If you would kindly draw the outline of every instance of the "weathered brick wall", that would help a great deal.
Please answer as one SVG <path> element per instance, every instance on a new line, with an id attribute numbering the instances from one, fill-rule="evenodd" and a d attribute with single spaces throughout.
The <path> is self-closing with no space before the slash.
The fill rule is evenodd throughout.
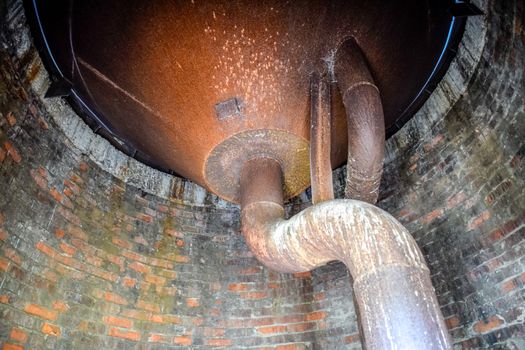
<path id="1" fill-rule="evenodd" d="M 399 218 L 413 234 L 423 251 L 432 272 L 432 278 L 447 322 L 458 348 L 525 349 L 525 101 L 525 38 L 523 26 L 525 10 L 523 1 L 490 1 L 484 9 L 487 34 L 481 58 L 465 93 L 444 116 L 427 109 L 424 115 L 418 115 L 389 141 L 381 194 L 381 206 Z"/>
<path id="2" fill-rule="evenodd" d="M 251 255 L 238 231 L 238 208 L 225 203 L 186 181 L 156 173 L 125 157 L 95 136 L 58 99 L 45 101 L 40 98 L 48 82 L 29 37 L 19 1 L 0 2 L 0 336 L 0 345 L 5 349 L 90 349 L 94 348 L 157 349 L 177 348 L 332 349 L 360 348 L 348 274 L 341 264 L 333 263 L 303 275 L 278 274 L 261 267 Z M 460 51 L 447 76 L 423 109 L 388 143 L 380 205 L 400 219 L 409 228 L 424 251 L 445 317 L 458 348 L 525 349 L 525 241 L 525 174 L 523 167 L 525 148 L 523 4 L 519 1 L 479 2 L 486 16 L 470 20 Z M 287 207 L 290 214 L 309 204 L 307 193 Z M 340 194 L 344 169 L 336 172 L 336 187 Z"/>
<path id="3" fill-rule="evenodd" d="M 84 129 L 80 121 L 63 123 L 54 115 L 61 101 L 42 101 L 33 87 L 40 84 L 44 90 L 48 80 L 29 38 L 20 1 L 0 2 L 0 180 L 0 348 L 7 350 L 32 349 L 95 349 L 241 348 L 290 350 L 299 349 L 344 349 L 360 347 L 348 279 L 344 272 L 329 267 L 310 273 L 294 275 L 274 273 L 260 266 L 252 256 L 239 233 L 239 209 L 179 179 L 168 179 L 133 162 Z M 73 127 L 73 141 L 61 131 Z M 144 183 L 137 173 L 149 178 Z M 165 191 L 167 183 L 174 196 Z M 60 114 L 58 118 L 72 118 Z"/>

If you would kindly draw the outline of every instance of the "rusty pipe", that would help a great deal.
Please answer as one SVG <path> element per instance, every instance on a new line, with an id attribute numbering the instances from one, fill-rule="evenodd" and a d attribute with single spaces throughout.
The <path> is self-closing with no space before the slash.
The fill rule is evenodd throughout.
<path id="1" fill-rule="evenodd" d="M 430 281 L 429 272 L 418 246 L 407 230 L 388 213 L 370 204 L 358 200 L 342 199 L 326 201 L 306 209 L 285 221 L 282 194 L 282 171 L 278 162 L 269 158 L 257 158 L 246 162 L 241 173 L 241 222 L 243 234 L 254 255 L 267 267 L 284 272 L 298 272 L 310 270 L 333 260 L 340 260 L 347 266 L 353 279 L 353 286 L 361 319 L 361 324 L 367 349 L 451 349 L 451 343 Z"/>
<path id="2" fill-rule="evenodd" d="M 342 96 L 347 116 L 348 134 L 348 146 L 347 173 L 345 189 L 345 197 L 375 203 L 378 197 L 380 181 L 382 173 L 385 143 L 385 129 L 384 116 L 379 91 L 368 68 L 366 60 L 360 48 L 354 39 L 348 39 L 341 45 L 336 53 L 334 68 L 335 77 Z"/>
<path id="3" fill-rule="evenodd" d="M 328 200 L 334 199 L 333 181 L 332 172 L 332 166 L 330 157 L 331 151 L 331 104 L 330 85 L 325 76 L 314 73 L 311 77 L 310 85 L 311 107 L 310 154 L 310 172 L 312 195 L 312 203 L 315 204 Z"/>

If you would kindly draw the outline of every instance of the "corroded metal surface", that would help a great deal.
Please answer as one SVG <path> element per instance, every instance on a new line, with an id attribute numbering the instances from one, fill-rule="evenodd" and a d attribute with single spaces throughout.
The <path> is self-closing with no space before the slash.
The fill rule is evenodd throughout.
<path id="1" fill-rule="evenodd" d="M 347 199 L 326 201 L 306 209 L 288 220 L 284 219 L 280 170 L 277 162 L 266 158 L 246 162 L 241 178 L 242 194 L 241 212 L 242 231 L 253 253 L 263 264 L 278 271 L 289 272 L 307 271 L 333 260 L 339 260 L 345 263 L 353 277 L 355 294 L 359 310 L 366 349 L 451 349 L 451 343 L 430 281 L 429 272 L 424 259 L 415 241 L 406 229 L 388 213 L 368 203 Z M 264 192 L 260 187 L 265 186 Z"/>
<path id="2" fill-rule="evenodd" d="M 169 169 L 204 186 L 214 181 L 207 178 L 205 164 L 213 149 L 235 135 L 251 130 L 270 129 L 286 132 L 300 139 L 308 140 L 310 132 L 309 78 L 312 72 L 333 75 L 334 54 L 341 43 L 349 36 L 356 37 L 382 95 L 386 126 L 392 126 L 400 115 L 421 91 L 441 54 L 452 22 L 446 2 L 436 0 L 424 1 L 411 0 L 403 1 L 307 0 L 289 1 L 271 0 L 259 1 L 241 0 L 181 1 L 101 0 L 83 1 L 61 0 L 51 1 L 26 1 L 37 10 L 48 51 L 52 54 L 57 76 L 70 82 L 76 98 L 86 104 L 81 107 L 96 114 L 109 129 L 152 163 Z M 346 132 L 335 131 L 332 144 L 333 166 L 338 167 L 346 161 Z M 334 106 L 333 125 L 339 128 L 346 124 L 342 106 Z M 224 198 L 232 198 L 231 194 L 211 188 Z"/>
<path id="3" fill-rule="evenodd" d="M 335 65 L 335 73 L 347 114 L 348 144 L 347 174 L 345 192 L 345 197 L 373 203 L 377 201 L 381 176 L 383 168 L 383 164 L 385 141 L 385 128 L 382 104 L 378 88 L 373 80 L 366 61 L 360 48 L 353 39 L 349 39 L 337 50 Z"/>
<path id="4" fill-rule="evenodd" d="M 330 85 L 326 76 L 321 77 L 317 74 L 313 74 L 311 78 L 310 92 L 311 106 L 310 156 L 310 174 L 312 194 L 312 201 L 314 204 L 334 198 L 331 158 L 331 133 L 332 129 L 331 124 L 331 102 Z"/>
<path id="5" fill-rule="evenodd" d="M 261 157 L 268 157 L 278 161 L 283 170 L 284 188 L 284 197 L 289 198 L 298 194 L 309 185 L 309 148 L 307 140 L 285 131 L 264 129 L 266 130 L 252 130 L 233 135 L 214 148 L 206 160 L 205 169 L 206 187 L 228 200 L 236 203 L 240 203 L 240 175 L 243 166 L 248 160 Z"/>

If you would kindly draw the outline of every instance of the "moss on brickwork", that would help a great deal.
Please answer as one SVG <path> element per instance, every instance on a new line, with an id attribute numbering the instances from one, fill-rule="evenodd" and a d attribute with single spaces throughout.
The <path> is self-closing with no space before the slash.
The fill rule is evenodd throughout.
<path id="1" fill-rule="evenodd" d="M 360 345 L 348 273 L 341 263 L 332 263 L 306 274 L 278 274 L 260 266 L 246 247 L 239 230 L 239 208 L 224 203 L 188 182 L 141 168 L 87 132 L 87 127 L 69 114 L 59 99 L 44 101 L 39 98 L 49 82 L 30 39 L 20 0 L 0 2 L 0 345 L 14 349 L 169 349 L 173 348 L 286 349 L 359 349 Z M 525 182 L 525 115 L 523 3 L 519 1 L 477 2 L 486 15 L 469 20 L 462 46 L 445 79 L 419 113 L 387 142 L 387 154 L 379 205 L 399 218 L 415 237 L 425 255 L 448 327 L 458 348 L 525 349 Z M 290 202 L 286 213 L 291 214 L 309 205 L 309 191 Z M 344 185 L 344 168 L 334 173 L 335 187 L 340 196 Z"/>
<path id="2" fill-rule="evenodd" d="M 63 131 L 72 126 L 59 125 L 61 120 L 51 113 L 61 101 L 42 101 L 34 87 L 48 84 L 35 50 L 31 45 L 21 1 L 2 1 L 0 7 L 0 89 L 0 204 L 0 347 L 7 349 L 113 349 L 230 348 L 343 349 L 360 348 L 347 276 L 342 275 L 335 285 L 331 270 L 316 272 L 315 276 L 276 274 L 261 267 L 249 252 L 239 231 L 239 212 L 236 206 L 226 205 L 197 187 L 179 179 L 173 179 L 174 197 L 166 197 L 166 176 L 139 168 L 110 149 L 103 152 L 94 146 L 77 147 Z M 85 125 L 77 121 L 73 133 L 86 136 Z M 139 174 L 147 174 L 148 187 L 137 188 L 136 184 L 146 182 Z M 93 153 L 109 155 L 107 159 L 94 159 Z M 316 289 L 333 294 L 332 299 L 320 294 Z M 114 163 L 120 168 L 112 172 L 109 164 Z M 93 136 L 85 137 L 93 142 L 102 143 Z"/>
<path id="3" fill-rule="evenodd" d="M 398 217 L 413 234 L 424 253 L 432 273 L 433 282 L 448 325 L 457 347 L 464 349 L 520 349 L 525 347 L 525 329 L 523 325 L 525 314 L 525 175 L 523 168 L 525 141 L 525 76 L 525 37 L 521 27 L 525 12 L 524 3 L 490 1 L 485 8 L 484 25 L 487 29 L 487 37 L 481 58 L 466 91 L 444 116 L 430 115 L 426 117 L 433 127 L 417 132 L 418 139 L 413 138 L 414 130 L 421 127 L 417 116 L 388 142 L 398 147 L 392 147 L 386 164 L 380 205 Z"/>

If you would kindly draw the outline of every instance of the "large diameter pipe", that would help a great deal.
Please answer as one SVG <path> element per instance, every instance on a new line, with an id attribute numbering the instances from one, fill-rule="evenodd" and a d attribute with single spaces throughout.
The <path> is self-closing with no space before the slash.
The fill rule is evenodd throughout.
<path id="1" fill-rule="evenodd" d="M 385 128 L 383 111 L 379 91 L 373 80 L 362 51 L 354 39 L 348 39 L 341 45 L 336 54 L 334 69 L 335 77 L 342 96 L 347 116 L 348 134 L 348 145 L 347 174 L 345 190 L 345 197 L 373 203 L 377 201 L 383 166 L 385 139 Z"/>
<path id="2" fill-rule="evenodd" d="M 347 266 L 353 279 L 353 285 L 359 311 L 366 349 L 451 349 L 451 343 L 430 281 L 429 272 L 419 248 L 407 230 L 389 214 L 379 208 L 361 201 L 347 199 L 329 200 L 306 209 L 287 220 L 284 219 L 281 167 L 277 161 L 267 158 L 259 158 L 246 162 L 241 177 L 241 215 L 242 231 L 251 250 L 261 262 L 272 269 L 284 272 L 297 272 L 309 270 L 333 260 L 340 260 Z"/>

